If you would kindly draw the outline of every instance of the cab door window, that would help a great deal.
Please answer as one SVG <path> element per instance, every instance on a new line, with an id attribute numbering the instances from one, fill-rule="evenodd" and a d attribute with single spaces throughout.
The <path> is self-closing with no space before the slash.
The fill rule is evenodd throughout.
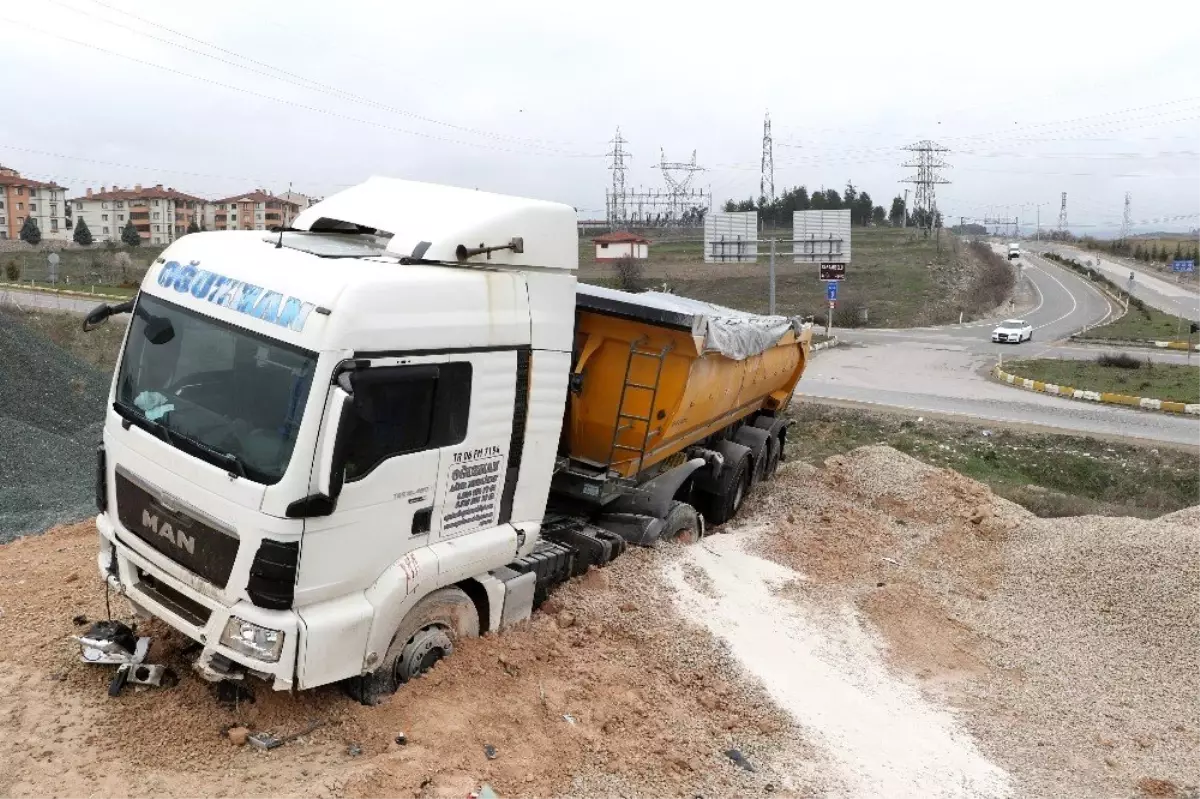
<path id="1" fill-rule="evenodd" d="M 393 457 L 461 443 L 466 437 L 471 391 L 471 364 L 464 362 L 373 368 L 356 372 L 351 376 L 355 412 L 346 453 L 345 482 L 350 483 L 364 478 L 381 463 Z"/>

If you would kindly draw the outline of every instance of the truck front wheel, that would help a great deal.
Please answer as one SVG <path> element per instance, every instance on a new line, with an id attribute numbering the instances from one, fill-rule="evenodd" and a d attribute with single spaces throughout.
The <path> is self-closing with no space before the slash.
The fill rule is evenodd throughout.
<path id="1" fill-rule="evenodd" d="M 479 635 L 479 615 L 474 603 L 461 589 L 450 587 L 436 590 L 418 602 L 405 617 L 380 665 L 375 671 L 347 681 L 346 686 L 348 693 L 363 704 L 374 705 L 398 689 L 400 685 L 426 672 L 438 661 L 452 653 L 457 640 Z"/>
<path id="2" fill-rule="evenodd" d="M 678 501 L 673 501 L 664 523 L 663 531 L 660 536 L 660 540 L 674 541 L 686 544 L 691 544 L 699 541 L 703 534 L 701 520 L 696 510 L 692 505 Z"/>

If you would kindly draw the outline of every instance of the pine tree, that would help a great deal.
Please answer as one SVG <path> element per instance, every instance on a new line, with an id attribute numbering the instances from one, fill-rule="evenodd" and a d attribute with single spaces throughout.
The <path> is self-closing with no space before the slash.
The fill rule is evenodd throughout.
<path id="1" fill-rule="evenodd" d="M 188 234 L 200 232 L 200 228 L 197 223 L 194 217 L 193 217 L 188 225 L 186 233 Z"/>
<path id="2" fill-rule="evenodd" d="M 121 235 L 122 242 L 128 246 L 133 247 L 141 246 L 141 237 L 131 219 L 122 230 Z"/>
<path id="3" fill-rule="evenodd" d="M 39 245 L 43 236 L 33 217 L 27 217 L 24 222 L 19 234 L 20 239 L 33 246 Z"/>
<path id="4" fill-rule="evenodd" d="M 76 222 L 73 235 L 74 242 L 82 246 L 90 246 L 94 241 L 93 237 L 85 221 L 82 217 Z"/>

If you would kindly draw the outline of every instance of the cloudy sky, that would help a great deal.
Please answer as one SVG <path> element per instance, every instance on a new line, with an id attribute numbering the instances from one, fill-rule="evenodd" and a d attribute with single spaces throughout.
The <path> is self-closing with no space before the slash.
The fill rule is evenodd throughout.
<path id="1" fill-rule="evenodd" d="M 6 76 L 5 112 L 0 114 L 0 163 L 80 192 L 89 186 L 161 183 L 205 196 L 226 196 L 257 186 L 323 195 L 375 173 L 565 201 L 586 217 L 601 216 L 610 175 L 605 154 L 618 125 L 633 157 L 627 184 L 661 188 L 660 147 L 670 161 L 696 157 L 708 169 L 695 180 L 721 200 L 758 194 L 763 113 L 770 110 L 775 142 L 776 186 L 843 187 L 848 179 L 883 205 L 905 188 L 904 144 L 930 137 L 951 149 L 938 206 L 950 217 L 1008 216 L 1055 225 L 1061 191 L 1067 191 L 1070 224 L 1099 230 L 1120 224 L 1124 192 L 1132 192 L 1133 219 L 1149 230 L 1200 226 L 1200 4 L 1184 0 L 1124 5 L 1116 15 L 1057 0 L 997 4 L 903 3 L 563 3 L 299 1 L 276 3 L 217 0 L 194 4 L 117 0 L 0 0 L 0 75 Z"/>

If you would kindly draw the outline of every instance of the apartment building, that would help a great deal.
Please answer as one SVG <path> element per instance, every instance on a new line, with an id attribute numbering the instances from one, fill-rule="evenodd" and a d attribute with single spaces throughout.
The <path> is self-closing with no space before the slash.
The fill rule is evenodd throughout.
<path id="1" fill-rule="evenodd" d="M 284 201 L 296 204 L 301 212 L 320 201 L 324 198 L 313 197 L 296 192 L 288 191 L 278 196 Z"/>
<path id="2" fill-rule="evenodd" d="M 27 218 L 32 218 L 46 240 L 70 240 L 71 232 L 67 226 L 66 189 L 52 182 L 48 183 L 23 177 L 16 170 L 0 165 L 0 239 L 18 239 Z"/>
<path id="3" fill-rule="evenodd" d="M 204 225 L 208 208 L 208 201 L 158 184 L 149 188 L 136 183 L 132 188 L 101 187 L 99 191 L 87 189 L 85 195 L 71 200 L 75 224 L 80 219 L 84 219 L 95 241 L 120 241 L 122 231 L 131 220 L 145 244 L 165 245 L 184 235 L 192 221 L 199 227 Z"/>
<path id="4" fill-rule="evenodd" d="M 269 194 L 262 189 L 256 191 L 212 201 L 207 212 L 207 229 L 212 230 L 269 230 L 275 227 L 289 227 L 301 210 L 299 203 Z"/>

